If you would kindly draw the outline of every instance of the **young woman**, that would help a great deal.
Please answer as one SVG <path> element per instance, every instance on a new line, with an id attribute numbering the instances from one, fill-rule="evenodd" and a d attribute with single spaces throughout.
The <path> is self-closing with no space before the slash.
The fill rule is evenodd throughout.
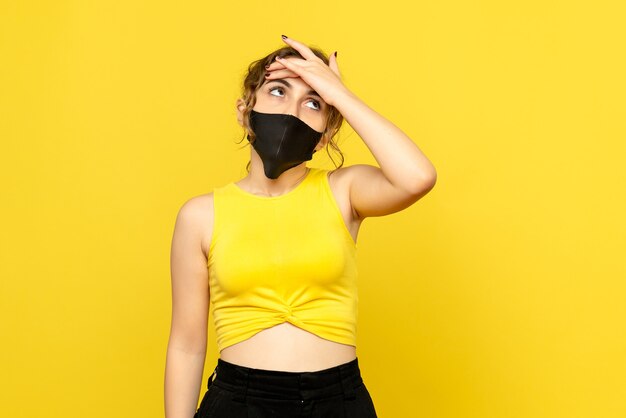
<path id="1" fill-rule="evenodd" d="M 323 52 L 282 35 L 286 46 L 249 65 L 242 96 L 236 103 L 238 120 L 250 145 L 249 173 L 245 178 L 214 189 L 212 193 L 191 198 L 179 209 L 172 242 L 171 263 L 173 308 L 165 374 L 165 410 L 167 418 L 340 417 L 376 417 L 375 406 L 360 374 L 356 350 L 357 294 L 356 243 L 359 226 L 366 217 L 389 215 L 410 206 L 432 189 L 436 181 L 436 169 L 407 135 L 364 103 L 341 82 L 336 52 L 328 58 Z M 338 149 L 333 139 L 344 118 L 363 140 L 381 167 L 359 164 L 327 171 L 306 166 L 313 153 L 329 146 Z M 196 411 L 206 353 L 208 309 L 212 302 L 220 356 L 200 405 Z"/>

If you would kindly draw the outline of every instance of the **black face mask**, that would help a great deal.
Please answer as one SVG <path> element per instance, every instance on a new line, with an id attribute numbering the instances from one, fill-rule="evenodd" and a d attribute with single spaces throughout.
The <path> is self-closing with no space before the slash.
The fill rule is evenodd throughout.
<path id="1" fill-rule="evenodd" d="M 260 113 L 252 110 L 250 114 L 250 122 L 251 128 L 255 135 L 252 145 L 263 162 L 265 175 L 271 179 L 276 179 L 285 171 L 305 161 L 311 160 L 315 147 L 321 139 L 323 132 L 318 132 L 301 120 L 293 115 Z"/>

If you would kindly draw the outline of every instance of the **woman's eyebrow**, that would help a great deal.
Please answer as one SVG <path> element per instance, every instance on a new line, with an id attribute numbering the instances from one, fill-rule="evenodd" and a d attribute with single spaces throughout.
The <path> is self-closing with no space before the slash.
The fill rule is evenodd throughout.
<path id="1" fill-rule="evenodd" d="M 290 83 L 284 79 L 275 79 L 273 80 L 267 80 L 266 84 L 268 84 L 271 82 L 278 82 L 290 88 L 293 86 Z M 321 96 L 312 89 L 308 91 L 307 94 L 316 96 L 317 97 L 321 99 Z"/>

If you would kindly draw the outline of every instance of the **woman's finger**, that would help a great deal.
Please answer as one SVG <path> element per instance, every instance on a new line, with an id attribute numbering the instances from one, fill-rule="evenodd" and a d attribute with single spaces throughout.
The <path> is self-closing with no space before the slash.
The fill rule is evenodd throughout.
<path id="1" fill-rule="evenodd" d="M 265 66 L 266 71 L 272 71 L 280 69 L 285 69 L 286 67 L 281 63 L 277 61 L 274 61 L 270 64 Z"/>
<path id="2" fill-rule="evenodd" d="M 284 66 L 285 68 L 297 73 L 302 67 L 302 66 L 298 61 L 305 63 L 306 63 L 306 61 L 299 58 L 293 57 L 284 58 L 277 56 L 276 61 Z"/>
<path id="3" fill-rule="evenodd" d="M 286 69 L 281 69 L 283 70 L 274 70 L 266 73 L 265 78 L 267 80 L 277 79 L 284 78 L 295 78 L 300 77 L 298 74 L 290 70 Z"/>
<path id="4" fill-rule="evenodd" d="M 337 51 L 335 51 L 329 58 L 329 66 L 334 73 L 340 78 L 342 78 L 341 77 L 337 62 Z"/>
<path id="5" fill-rule="evenodd" d="M 293 39 L 289 38 L 282 34 L 282 38 L 284 42 L 291 46 L 301 54 L 304 59 L 311 60 L 322 60 L 314 54 L 309 47 Z"/>

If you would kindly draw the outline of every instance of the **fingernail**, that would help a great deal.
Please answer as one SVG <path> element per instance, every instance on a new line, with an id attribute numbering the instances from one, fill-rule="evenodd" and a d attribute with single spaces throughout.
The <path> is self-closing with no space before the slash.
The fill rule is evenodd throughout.
<path id="1" fill-rule="evenodd" d="M 267 77 L 271 74 L 268 72 L 267 72 L 265 73 L 265 77 Z"/>
<path id="2" fill-rule="evenodd" d="M 287 39 L 287 36 L 285 35 L 281 35 L 282 39 Z"/>
<path id="3" fill-rule="evenodd" d="M 274 57 L 277 59 L 275 60 L 282 60 L 283 58 L 279 56 Z"/>
<path id="4" fill-rule="evenodd" d="M 269 65 L 265 65 L 265 69 L 269 69 Z"/>
<path id="5" fill-rule="evenodd" d="M 336 59 L 337 57 L 337 53 L 339 52 L 336 51 L 334 53 Z"/>

